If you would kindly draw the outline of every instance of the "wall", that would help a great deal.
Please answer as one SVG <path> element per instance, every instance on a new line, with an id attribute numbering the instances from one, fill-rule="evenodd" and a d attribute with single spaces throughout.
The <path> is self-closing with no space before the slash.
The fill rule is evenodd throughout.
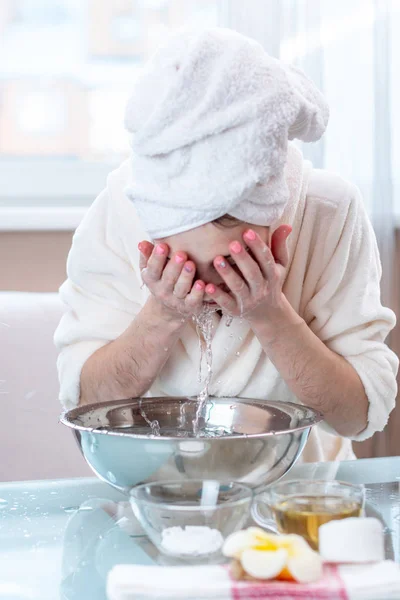
<path id="1" fill-rule="evenodd" d="M 65 279 L 65 271 L 66 259 L 72 240 L 72 232 L 59 231 L 61 232 L 0 232 L 0 290 L 31 291 L 41 292 L 56 291 Z"/>

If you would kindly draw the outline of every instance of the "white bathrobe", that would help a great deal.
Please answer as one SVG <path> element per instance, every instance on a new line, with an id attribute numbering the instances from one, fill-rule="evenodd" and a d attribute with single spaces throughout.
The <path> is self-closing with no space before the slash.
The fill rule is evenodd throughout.
<path id="1" fill-rule="evenodd" d="M 365 388 L 369 401 L 368 427 L 355 440 L 365 439 L 384 427 L 395 402 L 398 359 L 383 342 L 395 323 L 394 312 L 381 306 L 379 285 L 381 269 L 375 237 L 357 188 L 334 174 L 313 168 L 307 163 L 293 161 L 298 166 L 286 174 L 291 196 L 283 215 L 270 229 L 271 234 L 281 223 L 290 224 L 294 228 L 288 240 L 290 259 L 283 290 L 289 302 L 317 336 L 333 351 L 345 357 L 358 373 Z M 141 286 L 137 242 L 147 238 L 133 206 L 124 191 L 132 177 L 130 162 L 126 161 L 109 176 L 106 189 L 96 199 L 76 232 L 68 261 L 68 279 L 60 289 L 61 297 L 69 308 L 56 331 L 55 340 L 59 351 L 60 400 L 68 409 L 78 404 L 80 374 L 85 361 L 97 350 L 123 333 L 146 302 L 149 292 Z M 225 318 L 215 314 L 213 342 L 213 377 L 210 389 L 211 395 L 298 402 L 266 354 L 245 320 L 235 319 L 229 328 L 225 326 Z M 203 385 L 198 382 L 199 344 L 193 322 L 188 322 L 163 369 L 148 392 L 150 396 L 197 395 Z M 325 422 L 313 429 L 301 459 L 306 462 L 344 460 L 354 457 L 350 439 L 338 436 Z"/>

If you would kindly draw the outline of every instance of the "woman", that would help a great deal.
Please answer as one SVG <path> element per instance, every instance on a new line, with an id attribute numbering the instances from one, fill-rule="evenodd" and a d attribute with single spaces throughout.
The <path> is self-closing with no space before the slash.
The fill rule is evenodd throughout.
<path id="1" fill-rule="evenodd" d="M 396 399 L 397 358 L 383 342 L 395 323 L 394 313 L 380 304 L 380 263 L 374 235 L 357 188 L 336 175 L 312 167 L 288 140 L 316 141 L 324 132 L 329 112 L 321 94 L 302 72 L 267 56 L 260 45 L 230 30 L 215 29 L 201 32 L 183 31 L 171 37 L 149 62 L 136 85 L 126 111 L 126 125 L 132 136 L 132 157 L 109 176 L 106 189 L 97 198 L 75 234 L 68 262 L 68 278 L 60 292 L 69 309 L 56 332 L 62 401 L 68 408 L 82 403 L 137 396 L 197 395 L 203 385 L 198 382 L 199 346 L 192 314 L 198 314 L 206 301 L 221 309 L 213 314 L 213 375 L 209 391 L 213 395 L 301 402 L 324 413 L 324 423 L 313 430 L 302 457 L 306 461 L 342 460 L 354 457 L 350 440 L 363 440 L 384 427 Z"/>

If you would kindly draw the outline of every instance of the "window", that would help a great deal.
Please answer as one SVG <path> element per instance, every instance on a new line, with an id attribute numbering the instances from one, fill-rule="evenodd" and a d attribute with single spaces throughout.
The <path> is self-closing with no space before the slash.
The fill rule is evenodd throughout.
<path id="1" fill-rule="evenodd" d="M 125 104 L 140 68 L 168 32 L 190 22 L 211 26 L 217 23 L 217 1 L 197 0 L 0 0 L 0 204 L 10 207 L 29 206 L 86 206 L 103 187 L 107 173 L 129 154 L 129 140 L 123 125 Z"/>

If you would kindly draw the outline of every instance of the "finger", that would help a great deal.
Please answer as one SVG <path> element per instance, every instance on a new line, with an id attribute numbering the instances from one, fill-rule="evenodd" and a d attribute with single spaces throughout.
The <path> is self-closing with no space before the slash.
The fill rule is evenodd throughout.
<path id="1" fill-rule="evenodd" d="M 261 238 L 257 233 L 250 229 L 245 232 L 243 236 L 251 251 L 257 261 L 263 277 L 269 281 L 273 281 L 276 276 L 276 264 L 272 253 L 269 247 Z"/>
<path id="2" fill-rule="evenodd" d="M 252 256 L 247 251 L 245 247 L 238 240 L 230 243 L 229 247 L 231 254 L 231 256 L 240 272 L 242 278 L 246 284 L 246 289 L 242 290 L 245 292 L 248 287 L 253 290 L 262 285 L 263 281 L 263 277 L 259 266 Z M 237 292 L 229 285 L 233 292 Z"/>
<path id="3" fill-rule="evenodd" d="M 236 272 L 234 268 L 229 264 L 225 257 L 221 256 L 217 256 L 214 260 L 214 266 L 216 270 L 223 280 L 225 284 L 229 289 L 235 296 L 243 295 L 247 295 L 249 291 L 241 273 Z"/>
<path id="4" fill-rule="evenodd" d="M 179 277 L 175 285 L 173 293 L 178 299 L 184 299 L 191 290 L 195 273 L 195 264 L 191 261 L 187 261 L 184 265 Z"/>
<path id="5" fill-rule="evenodd" d="M 273 233 L 271 241 L 271 250 L 274 257 L 276 263 L 280 264 L 285 267 L 287 267 L 289 258 L 287 240 L 288 237 L 292 231 L 292 227 L 289 225 L 282 225 Z"/>
<path id="6" fill-rule="evenodd" d="M 173 255 L 164 269 L 161 279 L 163 283 L 163 287 L 166 292 L 172 293 L 179 278 L 181 274 L 184 265 L 187 260 L 187 255 L 183 252 L 179 251 Z"/>
<path id="7" fill-rule="evenodd" d="M 201 280 L 197 280 L 192 287 L 191 291 L 186 297 L 185 301 L 185 305 L 189 311 L 195 314 L 202 310 L 204 297 L 205 293 L 205 283 Z"/>
<path id="8" fill-rule="evenodd" d="M 151 281 L 156 281 L 160 280 L 165 266 L 166 265 L 169 249 L 167 244 L 161 243 L 163 244 L 157 244 L 153 250 L 151 255 L 147 263 L 146 273 L 146 277 Z"/>
<path id="9" fill-rule="evenodd" d="M 221 307 L 223 309 L 230 314 L 232 314 L 237 311 L 238 308 L 236 300 L 229 294 L 223 291 L 217 286 L 213 284 L 208 284 L 205 289 L 205 291 L 208 295 L 212 297 L 214 301 L 218 303 Z"/>
<path id="10" fill-rule="evenodd" d="M 154 248 L 153 244 L 147 241 L 142 241 L 138 244 L 138 248 L 140 253 L 139 264 L 141 272 L 144 268 L 146 268 L 148 260 L 150 257 Z"/>

